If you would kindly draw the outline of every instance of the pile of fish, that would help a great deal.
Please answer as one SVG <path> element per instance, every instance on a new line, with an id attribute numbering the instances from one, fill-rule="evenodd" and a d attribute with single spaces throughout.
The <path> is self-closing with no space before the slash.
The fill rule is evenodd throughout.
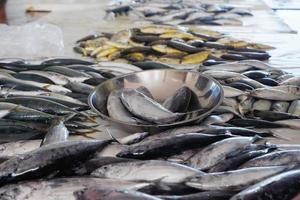
<path id="1" fill-rule="evenodd" d="M 110 18 L 122 15 L 128 15 L 129 13 L 137 15 L 140 19 L 154 23 L 159 24 L 182 25 L 242 25 L 241 17 L 248 16 L 252 16 L 252 14 L 248 8 L 244 7 L 238 7 L 233 5 L 227 4 L 214 4 L 191 1 L 180 1 L 176 2 L 172 1 L 147 0 L 145 1 L 137 1 L 117 3 L 108 7 L 106 10 L 107 13 L 106 18 Z"/>
<path id="2" fill-rule="evenodd" d="M 141 70 L 140 68 L 124 63 L 103 62 L 98 64 L 75 59 L 64 59 L 60 58 L 43 61 L 38 63 L 21 60 L 0 60 L 1 90 L 0 108 L 2 127 L 0 150 L 0 199 L 9 200 L 39 199 L 52 200 L 74 199 L 79 200 L 112 199 L 147 199 L 151 200 L 206 199 L 257 200 L 255 199 L 289 200 L 299 195 L 300 161 L 300 145 L 274 144 L 269 140 L 278 138 L 285 141 L 279 133 L 273 130 L 300 131 L 300 78 L 257 60 L 246 60 L 230 63 L 202 65 L 196 69 L 218 80 L 224 88 L 225 98 L 221 106 L 199 124 L 176 128 L 151 134 L 147 132 L 135 133 L 123 138 L 104 140 L 86 139 L 74 140 L 70 133 L 77 132 L 81 129 L 93 131 L 94 127 L 83 122 L 95 120 L 86 103 L 87 94 L 98 84 L 115 76 Z M 171 114 L 184 112 L 188 109 L 186 103 L 189 98 L 189 88 L 183 87 L 163 103 L 163 108 L 150 113 L 148 111 L 162 107 L 155 104 L 146 88 L 141 87 L 136 90 L 115 91 L 120 96 L 116 99 L 142 121 L 154 123 L 166 123 Z M 137 104 L 131 102 L 133 95 L 135 101 L 152 101 L 151 109 L 142 107 L 134 108 Z M 148 116 L 142 114 L 146 109 Z M 168 114 L 165 119 L 161 114 Z M 117 114 L 110 110 L 112 115 Z M 161 118 L 155 119 L 158 114 Z"/>
<path id="3" fill-rule="evenodd" d="M 107 33 L 103 33 L 96 35 L 90 35 L 78 40 L 74 50 L 82 55 L 94 58 L 98 61 L 103 61 L 130 62 L 139 66 L 145 62 L 154 61 L 169 64 L 191 65 L 196 64 L 200 64 L 208 60 L 214 60 L 220 62 L 252 59 L 261 60 L 266 60 L 271 56 L 265 51 L 273 48 L 270 46 L 238 40 L 221 35 L 220 33 L 198 28 L 189 28 L 161 25 L 151 25 L 138 28 L 134 28 L 120 31 L 114 34 Z"/>
<path id="4" fill-rule="evenodd" d="M 193 92 L 188 87 L 184 86 L 176 91 L 173 95 L 168 98 L 161 104 L 154 99 L 150 91 L 146 88 L 142 87 L 135 89 L 126 89 L 116 90 L 110 93 L 107 100 L 107 109 L 109 116 L 113 119 L 118 120 L 124 123 L 135 124 L 166 124 L 173 123 L 179 120 L 183 120 L 185 113 L 193 110 L 187 110 L 191 108 L 191 106 L 189 106 L 191 97 Z"/>
<path id="5" fill-rule="evenodd" d="M 20 59 L 0 59 L 0 117 L 1 129 L 0 142 L 8 142 L 18 140 L 34 139 L 41 138 L 54 127 L 66 126 L 68 129 L 65 134 L 78 134 L 98 131 L 93 127 L 98 126 L 95 122 L 94 115 L 87 104 L 88 95 L 93 91 L 95 86 L 110 78 L 117 76 L 123 73 L 129 73 L 141 70 L 134 66 L 122 64 L 122 69 L 118 68 L 119 63 L 106 63 L 94 65 L 94 63 L 75 59 L 58 58 L 41 61 L 27 61 Z M 85 125 L 86 121 L 91 124 L 89 126 Z M 126 65 L 130 67 L 125 69 Z"/>

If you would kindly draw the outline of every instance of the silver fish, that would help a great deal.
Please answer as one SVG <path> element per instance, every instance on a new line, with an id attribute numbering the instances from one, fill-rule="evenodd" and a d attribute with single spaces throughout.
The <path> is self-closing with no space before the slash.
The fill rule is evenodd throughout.
<path id="1" fill-rule="evenodd" d="M 133 162 L 117 163 L 106 165 L 94 171 L 91 176 L 94 176 L 104 178 L 110 178 L 122 180 L 133 181 L 152 181 L 159 180 L 165 183 L 180 183 L 184 181 L 188 178 L 196 175 L 202 173 L 202 172 L 192 168 L 182 165 L 165 161 L 150 160 L 146 161 L 139 161 Z"/>
<path id="2" fill-rule="evenodd" d="M 240 169 L 244 168 L 253 167 L 269 166 L 296 165 L 298 166 L 300 163 L 300 150 L 285 150 L 287 151 L 282 151 L 274 152 L 255 158 L 245 163 L 241 166 L 240 165 Z"/>
<path id="3" fill-rule="evenodd" d="M 297 198 L 297 194 L 299 194 L 299 186 L 300 170 L 291 170 L 293 171 L 288 171 L 269 178 L 255 184 L 233 196 L 230 200 L 255 200 L 262 199 L 285 200 L 289 200 L 293 199 L 296 200 Z"/>
<path id="4" fill-rule="evenodd" d="M 296 100 L 292 102 L 288 108 L 287 112 L 294 115 L 299 116 L 300 116 L 300 100 Z"/>
<path id="5" fill-rule="evenodd" d="M 223 124 L 232 119 L 235 115 L 231 113 L 223 113 L 225 114 L 217 115 L 212 115 L 208 116 L 205 120 L 202 121 L 200 125 L 206 126 L 208 125 L 212 125 Z"/>
<path id="6" fill-rule="evenodd" d="M 228 71 L 224 71 L 210 70 L 206 70 L 208 71 L 204 71 L 203 74 L 208 75 L 216 79 L 220 79 L 222 80 L 234 77 L 248 78 L 247 77 L 239 73 Z"/>
<path id="7" fill-rule="evenodd" d="M 239 96 L 243 94 L 244 94 L 244 92 L 238 89 L 232 87 L 226 86 L 222 86 L 222 87 L 224 91 L 224 97 L 226 98 L 230 98 Z"/>
<path id="8" fill-rule="evenodd" d="M 189 106 L 190 101 L 192 93 L 192 92 L 188 87 L 184 86 L 179 89 L 171 96 L 164 101 L 162 105 L 167 109 L 172 112 L 186 112 L 186 111 Z"/>
<path id="9" fill-rule="evenodd" d="M 285 101 L 276 101 L 272 104 L 271 109 L 272 111 L 285 112 L 287 112 L 290 107 L 291 109 L 290 103 Z M 296 99 L 295 101 L 297 101 Z"/>
<path id="10" fill-rule="evenodd" d="M 93 199 L 99 197 L 103 200 L 112 200 L 110 199 L 119 200 L 161 200 L 161 199 L 144 193 L 131 190 L 130 190 L 110 189 L 101 187 L 93 187 L 89 188 L 85 188 L 85 189 L 74 192 L 74 194 L 77 198 L 78 199 L 86 199 L 84 200 Z"/>
<path id="11" fill-rule="evenodd" d="M 252 106 L 252 110 L 255 110 L 266 111 L 270 110 L 272 103 L 272 101 L 268 100 L 260 99 L 256 101 L 255 101 Z"/>
<path id="12" fill-rule="evenodd" d="M 181 117 L 181 115 L 177 113 L 173 113 L 168 110 L 156 102 L 140 92 L 136 90 L 132 90 L 128 91 L 123 91 L 121 95 L 121 99 L 124 106 L 133 114 L 138 117 L 147 121 L 152 122 L 159 124 L 171 123 L 175 121 Z"/>
<path id="13" fill-rule="evenodd" d="M 244 169 L 230 171 L 224 172 L 220 172 L 212 173 L 201 175 L 195 178 L 192 178 L 190 181 L 186 182 L 187 185 L 201 190 L 216 190 L 235 191 L 239 191 L 248 187 L 269 177 L 273 176 L 282 172 L 287 169 L 286 167 L 278 166 L 274 166 L 270 167 L 256 167 Z"/>
<path id="14" fill-rule="evenodd" d="M 255 141 L 255 138 L 251 137 L 236 137 L 232 138 L 229 138 L 212 144 L 204 148 L 199 152 L 192 157 L 189 161 L 190 165 L 195 168 L 203 170 L 207 170 L 226 158 L 229 154 L 240 152 L 242 151 Z"/>
<path id="15" fill-rule="evenodd" d="M 300 86 L 300 78 L 298 75 L 297 77 L 293 77 L 283 81 L 283 82 L 280 83 L 280 85 L 289 85 Z"/>
<path id="16" fill-rule="evenodd" d="M 250 92 L 250 95 L 254 97 L 266 99 L 270 100 L 285 101 L 290 101 L 300 99 L 300 94 L 295 94 L 291 92 L 287 91 L 280 90 L 278 89 L 274 89 L 275 87 L 271 88 L 261 88 L 254 90 Z"/>
<path id="17" fill-rule="evenodd" d="M 109 189 L 128 189 L 137 190 L 149 187 L 150 183 L 138 183 L 126 181 L 118 180 L 83 177 L 79 178 L 57 178 L 49 180 L 36 180 L 24 182 L 16 184 L 7 185 L 0 188 L 0 195 L 3 200 L 27 200 L 34 199 L 57 200 L 76 200 L 78 199 L 74 194 L 75 191 L 86 189 L 88 187 L 99 187 Z"/>

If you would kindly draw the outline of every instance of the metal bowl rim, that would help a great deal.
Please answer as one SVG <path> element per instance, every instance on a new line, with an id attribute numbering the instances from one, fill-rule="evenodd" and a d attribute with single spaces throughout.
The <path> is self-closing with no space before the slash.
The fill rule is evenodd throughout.
<path id="1" fill-rule="evenodd" d="M 96 87 L 93 92 L 89 95 L 88 99 L 88 103 L 92 110 L 96 111 L 99 115 L 107 120 L 117 123 L 123 124 L 128 126 L 141 127 L 149 128 L 154 127 L 158 127 L 156 128 L 162 127 L 166 127 L 178 125 L 183 124 L 194 121 L 200 118 L 209 114 L 218 107 L 219 107 L 222 102 L 224 98 L 224 93 L 223 89 L 221 85 L 218 81 L 211 77 L 200 72 L 194 71 L 185 70 L 171 69 L 154 69 L 150 70 L 147 70 L 135 72 L 130 73 L 115 77 L 107 80 L 97 86 Z M 148 72 L 149 71 L 171 71 L 188 72 L 200 74 L 200 75 L 205 77 L 213 82 L 220 87 L 220 101 L 214 106 L 204 113 L 200 115 L 190 119 L 169 124 L 154 124 L 148 125 L 140 124 L 132 124 L 126 123 L 122 121 L 114 119 L 106 115 L 101 112 L 94 106 L 92 101 L 93 97 L 98 89 L 98 88 L 102 87 L 102 85 L 106 84 L 106 82 L 119 79 L 122 78 L 135 74 L 144 72 Z M 194 110 L 196 111 L 192 111 L 184 113 L 185 114 L 190 114 L 198 111 L 200 110 Z"/>

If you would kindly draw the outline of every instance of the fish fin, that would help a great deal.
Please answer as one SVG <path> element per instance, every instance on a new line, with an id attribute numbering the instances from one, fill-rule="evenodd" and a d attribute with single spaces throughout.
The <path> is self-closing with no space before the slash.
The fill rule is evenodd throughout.
<path id="1" fill-rule="evenodd" d="M 110 132 L 108 129 L 109 128 L 105 128 L 106 131 L 113 141 L 117 142 L 119 144 L 123 144 L 115 138 Z"/>

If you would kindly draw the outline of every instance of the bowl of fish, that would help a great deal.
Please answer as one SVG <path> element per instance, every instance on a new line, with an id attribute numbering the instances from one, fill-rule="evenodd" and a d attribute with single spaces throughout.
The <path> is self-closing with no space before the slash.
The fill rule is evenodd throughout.
<path id="1" fill-rule="evenodd" d="M 162 70 L 152 70 L 137 72 L 114 78 L 100 84 L 90 96 L 89 101 L 91 108 L 103 118 L 122 128 L 130 131 L 147 131 L 151 132 L 189 123 L 201 120 L 219 106 L 223 99 L 223 91 L 221 86 L 217 81 L 210 77 L 194 71 L 190 71 L 167 69 Z"/>

